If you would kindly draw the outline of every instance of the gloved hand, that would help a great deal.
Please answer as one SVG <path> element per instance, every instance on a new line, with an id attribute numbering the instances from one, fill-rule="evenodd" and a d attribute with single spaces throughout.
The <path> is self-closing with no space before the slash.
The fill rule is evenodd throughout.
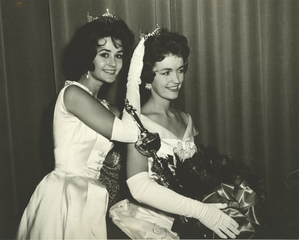
<path id="1" fill-rule="evenodd" d="M 227 207 L 228 205 L 224 203 L 211 203 L 208 205 L 212 205 L 219 209 L 223 209 Z"/>
<path id="2" fill-rule="evenodd" d="M 207 227 L 216 233 L 219 237 L 223 238 L 227 238 L 226 235 L 230 237 L 231 238 L 235 238 L 239 233 L 238 229 L 238 224 L 230 217 L 217 208 L 217 204 L 207 204 L 201 203 L 201 204 L 197 217 L 195 213 L 195 215 L 198 220 Z"/>
<path id="3" fill-rule="evenodd" d="M 143 66 L 143 59 L 145 50 L 145 46 L 144 45 L 145 39 L 143 38 L 142 37 L 135 49 L 131 59 L 128 75 L 128 80 L 126 85 L 127 89 L 126 99 L 128 99 L 130 105 L 132 105 L 137 111 L 138 116 L 140 116 L 140 101 L 139 86 L 137 85 L 141 84 L 141 80 L 140 78 Z"/>
<path id="4" fill-rule="evenodd" d="M 145 47 L 144 46 L 144 38 L 142 38 L 136 47 L 132 56 L 128 74 L 128 79 L 126 87 L 127 87 L 126 98 L 129 102 L 129 104 L 133 106 L 136 110 L 138 115 L 140 116 L 140 100 L 139 85 L 141 82 L 140 78 L 143 66 L 143 59 Z M 138 138 L 139 130 L 137 126 L 130 115 L 124 109 L 123 113 L 122 120 L 115 118 L 113 127 L 112 131 L 111 140 L 116 140 L 122 142 L 136 142 Z"/>
<path id="5" fill-rule="evenodd" d="M 207 204 L 183 196 L 169 189 L 158 184 L 149 178 L 148 172 L 141 172 L 127 179 L 128 186 L 133 197 L 140 202 L 161 210 L 167 212 L 197 219 L 200 221 L 207 227 L 216 233 L 220 238 L 227 238 L 226 233 L 229 237 L 234 238 L 240 233 L 238 229 L 238 223 L 220 210 L 218 208 L 226 207 L 226 204 Z"/>
<path id="6" fill-rule="evenodd" d="M 128 83 L 129 83 L 133 80 L 137 80 L 139 85 L 141 82 L 140 78 L 143 66 L 143 60 L 145 48 L 144 45 L 145 39 L 143 38 L 142 37 L 140 41 L 138 44 L 135 49 L 131 59 L 128 75 Z"/>

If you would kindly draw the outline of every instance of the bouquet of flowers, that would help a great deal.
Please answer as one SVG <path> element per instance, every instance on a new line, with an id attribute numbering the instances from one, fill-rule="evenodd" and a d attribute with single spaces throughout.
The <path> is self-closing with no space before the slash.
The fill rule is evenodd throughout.
<path id="1" fill-rule="evenodd" d="M 240 225 L 240 233 L 239 238 L 250 238 L 255 234 L 260 222 L 262 205 L 265 201 L 265 196 L 263 188 L 262 180 L 259 175 L 251 173 L 250 167 L 243 163 L 239 163 L 231 156 L 220 154 L 217 149 L 200 145 L 198 149 L 193 143 L 187 141 L 185 150 L 180 143 L 174 150 L 174 156 L 159 157 L 153 160 L 152 171 L 156 181 L 160 184 L 173 190 L 187 197 L 208 203 L 227 203 L 228 207 L 222 211 L 234 218 Z M 173 225 L 172 230 L 178 233 L 181 238 L 216 238 L 211 230 L 208 229 L 197 220 L 188 218 L 181 216 L 177 216 Z"/>

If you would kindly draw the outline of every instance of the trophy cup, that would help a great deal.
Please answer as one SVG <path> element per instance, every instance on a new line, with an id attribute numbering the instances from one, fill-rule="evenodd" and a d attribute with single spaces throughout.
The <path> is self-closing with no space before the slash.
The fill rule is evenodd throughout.
<path id="1" fill-rule="evenodd" d="M 125 109 L 131 116 L 138 127 L 140 131 L 140 134 L 136 143 L 135 142 L 135 147 L 138 151 L 140 153 L 145 156 L 149 157 L 153 157 L 154 159 L 158 159 L 156 152 L 160 149 L 161 143 L 160 138 L 158 133 L 152 133 L 150 132 L 144 127 L 136 113 L 136 109 L 131 105 L 129 105 L 129 101 L 125 98 Z"/>

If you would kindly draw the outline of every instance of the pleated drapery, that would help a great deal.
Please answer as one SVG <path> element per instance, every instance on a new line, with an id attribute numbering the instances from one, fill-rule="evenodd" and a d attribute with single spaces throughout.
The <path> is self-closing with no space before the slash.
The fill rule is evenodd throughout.
<path id="1" fill-rule="evenodd" d="M 1 0 L 0 5 L 0 104 L 1 138 L 0 153 L 1 162 L 0 173 L 1 198 L 0 209 L 0 238 L 13 238 L 22 213 L 34 189 L 43 176 L 53 168 L 52 117 L 55 99 L 65 80 L 62 67 L 62 56 L 64 48 L 78 27 L 82 26 L 86 21 L 87 12 L 94 16 L 103 14 L 108 7 L 110 12 L 125 20 L 135 34 L 136 44 L 138 40 L 139 31 L 152 31 L 159 24 L 185 35 L 188 39 L 191 50 L 188 69 L 180 96 L 176 103 L 178 107 L 192 115 L 195 124 L 199 132 L 198 143 L 217 147 L 222 153 L 234 155 L 241 158 L 262 175 L 267 195 L 265 238 L 298 238 L 299 217 L 298 192 L 287 187 L 284 182 L 286 175 L 299 168 L 299 101 L 297 96 L 299 88 L 299 1 L 294 0 L 92 0 Z M 125 79 L 121 75 L 118 82 L 104 89 L 107 100 L 122 106 L 122 97 L 124 93 Z"/>

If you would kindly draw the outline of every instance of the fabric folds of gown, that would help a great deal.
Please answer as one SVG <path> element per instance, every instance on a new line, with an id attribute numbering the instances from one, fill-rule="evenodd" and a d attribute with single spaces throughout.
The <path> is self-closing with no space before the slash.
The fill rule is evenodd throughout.
<path id="1" fill-rule="evenodd" d="M 91 94 L 86 87 L 77 82 L 67 81 L 64 87 L 58 96 L 55 108 L 53 129 L 54 135 L 55 170 L 45 176 L 36 188 L 23 214 L 17 235 L 17 239 L 107 239 L 105 218 L 108 204 L 108 192 L 98 179 L 100 175 L 100 170 L 107 154 L 113 146 L 112 142 L 95 132 L 66 110 L 63 100 L 65 90 L 68 86 L 73 85 L 80 87 Z"/>

